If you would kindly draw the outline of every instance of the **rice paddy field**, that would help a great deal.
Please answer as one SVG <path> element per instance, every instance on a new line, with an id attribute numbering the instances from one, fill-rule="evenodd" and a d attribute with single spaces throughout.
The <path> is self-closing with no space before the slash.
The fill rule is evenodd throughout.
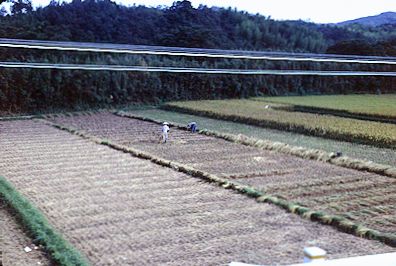
<path id="1" fill-rule="evenodd" d="M 325 115 L 277 110 L 272 108 L 268 108 L 268 104 L 264 102 L 247 100 L 207 100 L 203 101 L 172 102 L 165 105 L 164 108 L 171 110 L 212 117 L 213 118 L 233 121 L 270 128 L 300 133 L 312 136 L 316 136 L 333 139 L 359 143 L 394 149 L 396 146 L 396 125 L 392 124 L 369 121 Z"/>
<path id="2" fill-rule="evenodd" d="M 113 141 L 122 145 L 134 147 L 151 154 L 155 154 L 162 158 L 191 166 L 197 169 L 231 179 L 237 179 L 240 183 L 248 184 L 268 193 L 319 211 L 342 216 L 379 231 L 392 234 L 396 234 L 396 211 L 394 207 L 396 198 L 392 196 L 396 191 L 396 179 L 388 177 L 343 168 L 320 162 L 302 159 L 291 156 L 241 145 L 216 138 L 175 129 L 172 130 L 170 143 L 159 145 L 159 136 L 160 126 L 154 123 L 116 116 L 109 113 L 58 118 L 54 122 L 74 128 L 100 138 Z"/>
<path id="3" fill-rule="evenodd" d="M 377 241 L 360 238 L 299 217 L 270 204 L 258 203 L 245 196 L 173 170 L 110 148 L 87 139 L 55 128 L 41 120 L 1 121 L 0 128 L 0 173 L 17 188 L 19 192 L 36 206 L 56 229 L 94 265 L 225 265 L 232 261 L 268 264 L 284 264 L 302 262 L 302 248 L 309 245 L 319 246 L 325 249 L 331 258 L 390 252 L 394 249 Z M 64 125 L 69 125 L 101 138 L 113 139 L 124 145 L 136 146 L 145 151 L 181 161 L 181 155 L 186 158 L 182 162 L 235 179 L 251 173 L 251 167 L 257 167 L 256 173 L 264 177 L 272 174 L 293 172 L 295 162 L 292 158 L 250 149 L 239 151 L 240 147 L 223 142 L 217 139 L 174 131 L 169 145 L 158 145 L 158 125 L 120 117 L 107 113 L 53 119 L 52 121 Z M 18 265 L 18 248 L 7 248 L 6 253 L 9 265 Z M 277 166 L 277 158 L 285 163 L 284 169 L 276 170 L 263 169 L 264 164 Z M 225 162 L 226 158 L 221 156 L 225 151 L 239 163 L 235 167 Z M 22 258 L 21 265 L 37 265 Z M 197 156 L 206 160 L 200 163 L 196 161 Z M 244 166 L 252 157 L 258 158 Z M 215 153 L 199 152 L 207 149 Z M 334 173 L 342 171 L 338 168 Z"/>
<path id="4" fill-rule="evenodd" d="M 305 159 L 224 140 L 215 136 L 209 136 L 171 127 L 168 143 L 160 143 L 161 124 L 117 115 L 107 111 L 92 113 L 63 114 L 20 120 L 0 121 L 0 174 L 47 219 L 50 226 L 86 259 L 90 265 L 226 265 L 232 261 L 260 264 L 283 265 L 302 262 L 302 249 L 308 246 L 317 246 L 326 250 L 330 259 L 352 256 L 393 252 L 396 241 L 396 178 L 341 167 L 327 163 Z M 0 195 L 0 218 L 2 230 L 0 251 L 3 265 L 56 265 L 44 245 L 34 249 L 35 237 L 29 233 L 10 205 Z M 194 120 L 223 132 L 280 138 L 300 143 L 294 132 L 266 131 L 262 128 L 167 111 L 151 109 L 129 112 L 155 119 L 185 123 Z M 343 227 L 315 222 L 312 216 L 287 212 L 278 205 L 257 201 L 232 189 L 209 182 L 189 170 L 183 172 L 173 165 L 183 166 L 205 175 L 215 176 L 250 188 L 307 210 L 311 213 L 321 213 L 326 217 L 342 217 Z M 212 106 L 228 114 L 241 116 L 250 113 L 260 101 L 231 100 L 228 104 L 208 102 L 202 105 L 212 112 Z M 360 145 L 351 148 L 356 155 L 365 150 L 392 165 L 395 161 L 394 149 Z M 309 136 L 305 141 L 322 147 L 324 139 Z M 331 149 L 343 142 L 330 141 Z M 28 245 L 34 250 L 27 253 L 22 249 Z M 389 134 L 384 133 L 382 138 L 389 139 Z M 247 109 L 240 107 L 251 102 Z M 279 110 L 264 111 L 286 113 Z"/>
<path id="5" fill-rule="evenodd" d="M 345 155 L 353 158 L 357 158 L 372 161 L 377 163 L 396 166 L 396 153 L 394 149 L 382 148 L 361 144 L 344 141 L 333 140 L 291 132 L 284 131 L 266 128 L 229 121 L 221 120 L 200 116 L 163 110 L 155 108 L 147 108 L 145 109 L 129 111 L 131 114 L 146 118 L 172 122 L 185 125 L 192 121 L 197 121 L 199 128 L 204 129 L 238 135 L 240 134 L 258 139 L 269 140 L 275 142 L 281 142 L 289 145 L 323 150 L 329 152 L 341 151 Z"/>
<path id="6" fill-rule="evenodd" d="M 335 95 L 313 96 L 299 96 L 277 97 L 264 97 L 252 98 L 255 100 L 279 104 L 285 104 L 295 106 L 299 106 L 324 109 L 341 111 L 356 114 L 364 114 L 376 116 L 396 118 L 396 94 L 372 95 Z"/>

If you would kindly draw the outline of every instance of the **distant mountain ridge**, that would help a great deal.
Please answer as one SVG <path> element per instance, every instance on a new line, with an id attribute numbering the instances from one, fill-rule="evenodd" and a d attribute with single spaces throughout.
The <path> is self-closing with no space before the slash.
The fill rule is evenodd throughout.
<path id="1" fill-rule="evenodd" d="M 386 24 L 396 24 L 396 12 L 385 12 L 378 15 L 365 17 L 347 21 L 341 22 L 336 24 L 342 26 L 353 24 L 358 24 L 366 26 L 375 26 L 373 27 L 380 26 Z"/>

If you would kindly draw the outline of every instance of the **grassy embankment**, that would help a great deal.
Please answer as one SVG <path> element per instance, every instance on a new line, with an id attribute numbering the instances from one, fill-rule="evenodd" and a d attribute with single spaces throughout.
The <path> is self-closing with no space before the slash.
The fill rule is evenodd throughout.
<path id="1" fill-rule="evenodd" d="M 43 214 L 36 208 L 23 196 L 3 177 L 0 176 L 0 196 L 7 204 L 11 210 L 15 212 L 20 222 L 28 231 L 37 245 L 40 244 L 44 246 L 46 251 L 57 265 L 70 266 L 77 266 L 89 265 L 88 261 L 69 243 L 51 226 Z"/>

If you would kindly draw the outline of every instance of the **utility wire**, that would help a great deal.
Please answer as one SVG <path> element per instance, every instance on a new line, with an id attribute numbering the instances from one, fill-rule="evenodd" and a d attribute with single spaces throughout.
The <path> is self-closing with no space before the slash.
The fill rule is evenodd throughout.
<path id="1" fill-rule="evenodd" d="M 396 65 L 396 57 L 361 56 L 345 55 L 314 54 L 296 53 L 264 52 L 227 50 L 209 49 L 186 48 L 155 46 L 129 45 L 94 43 L 70 42 L 38 41 L 34 40 L 3 39 L 0 38 L 0 47 L 48 50 L 87 52 L 100 52 L 113 53 L 159 55 L 174 56 L 199 57 L 213 58 L 234 59 L 272 60 L 273 61 L 297 61 L 320 62 L 343 63 L 374 64 L 379 64 Z"/>
<path id="2" fill-rule="evenodd" d="M 42 69 L 59 69 L 68 70 L 109 71 L 120 71 L 143 72 L 155 72 L 178 73 L 216 74 L 248 75 L 296 75 L 329 76 L 383 76 L 394 77 L 396 76 L 396 72 L 380 72 L 358 71 L 316 71 L 294 70 L 251 70 L 229 69 L 218 69 L 196 68 L 165 67 L 149 67 L 135 66 L 113 65 L 101 65 L 79 64 L 61 64 L 39 63 L 6 62 L 0 62 L 0 67 L 7 68 L 19 68 Z"/>

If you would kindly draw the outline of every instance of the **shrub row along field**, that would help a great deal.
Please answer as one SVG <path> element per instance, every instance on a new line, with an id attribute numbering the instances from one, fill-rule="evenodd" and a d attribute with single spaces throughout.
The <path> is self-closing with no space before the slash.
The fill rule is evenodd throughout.
<path id="1" fill-rule="evenodd" d="M 204 101 L 196 101 L 174 102 L 166 104 L 164 108 L 172 110 L 207 116 L 215 118 L 228 120 L 294 132 L 334 139 L 369 144 L 382 147 L 396 148 L 396 125 L 369 121 L 363 121 L 354 119 L 306 113 L 292 112 L 283 111 L 266 108 L 267 104 L 259 101 L 243 100 L 206 100 Z"/>
<path id="2" fill-rule="evenodd" d="M 228 178 L 237 180 L 242 183 L 251 185 L 268 193 L 319 211 L 342 216 L 382 232 L 395 234 L 396 210 L 394 206 L 396 200 L 393 196 L 396 192 L 396 179 L 347 169 L 315 161 L 305 160 L 295 157 L 228 142 L 224 140 L 180 130 L 172 129 L 170 142 L 166 144 L 159 144 L 160 125 L 139 120 L 120 117 L 107 113 L 101 114 L 59 118 L 54 119 L 56 123 L 67 125 L 82 130 L 98 137 L 115 141 L 120 144 L 137 148 L 166 159 L 189 165 L 197 169 Z"/>
<path id="3" fill-rule="evenodd" d="M 298 146 L 313 149 L 319 149 L 329 152 L 341 151 L 345 156 L 372 161 L 377 163 L 396 166 L 396 152 L 392 149 L 380 148 L 368 145 L 364 145 L 350 142 L 327 139 L 290 132 L 281 131 L 233 122 L 220 120 L 199 116 L 150 108 L 151 109 L 133 110 L 133 114 L 151 119 L 166 121 L 186 125 L 192 121 L 196 121 L 201 129 L 203 129 L 237 135 L 240 134 L 257 139 L 268 140 L 275 142 L 280 142 L 294 146 Z"/>
<path id="4" fill-rule="evenodd" d="M 390 120 L 396 123 L 396 94 L 374 95 L 367 95 L 337 95 L 313 96 L 263 97 L 252 98 L 255 100 L 274 103 L 277 104 L 282 104 L 291 105 L 292 109 L 311 112 L 319 112 L 344 116 L 354 116 L 369 119 Z"/>
<path id="5" fill-rule="evenodd" d="M 0 195 L 4 200 L 11 210 L 17 217 L 23 227 L 34 240 L 34 244 L 43 247 L 54 264 L 61 266 L 77 265 L 82 266 L 88 265 L 88 261 L 66 240 L 51 226 L 45 216 L 36 207 L 32 205 L 30 201 L 20 194 L 14 186 L 2 176 L 0 176 Z"/>
<path id="6" fill-rule="evenodd" d="M 18 223 L 14 215 L 10 212 L 0 197 L 0 234 L 0 265 L 8 266 L 15 265 L 39 265 L 46 266 L 51 264 L 45 253 L 41 247 L 35 247 L 31 238 L 25 234 L 23 228 Z M 25 246 L 33 249 L 28 253 L 24 251 Z"/>
<path id="7" fill-rule="evenodd" d="M 123 153 L 34 121 L 7 121 L 0 124 L 0 172 L 44 213 L 52 224 L 95 265 L 192 265 L 214 265 L 225 264 L 235 260 L 244 262 L 272 264 L 302 262 L 301 252 L 304 246 L 316 245 L 328 250 L 330 258 L 388 252 L 392 249 L 378 242 L 363 239 L 339 232 L 329 227 L 307 221 L 271 205 L 258 203 L 246 197 L 204 182 L 173 170 L 155 165 L 148 161 L 135 158 Z M 112 128 L 101 128 L 112 136 L 119 118 L 111 115 L 76 117 L 91 126 L 100 119 L 112 119 Z M 132 136 L 139 140 L 139 148 L 152 144 L 135 132 L 148 133 L 135 122 Z M 122 119 L 126 126 L 134 121 Z"/>

